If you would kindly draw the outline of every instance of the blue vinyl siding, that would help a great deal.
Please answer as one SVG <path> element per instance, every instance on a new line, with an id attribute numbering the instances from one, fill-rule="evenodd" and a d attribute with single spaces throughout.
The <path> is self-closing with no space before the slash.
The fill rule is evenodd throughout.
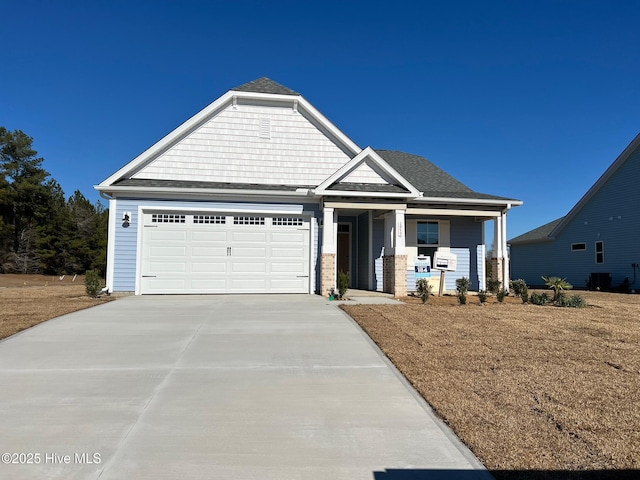
<path id="1" fill-rule="evenodd" d="M 268 209 L 276 213 L 280 211 L 287 211 L 293 205 L 285 204 L 275 204 L 245 203 L 193 201 L 171 201 L 140 199 L 117 199 L 116 204 L 116 221 L 113 290 L 117 292 L 135 292 L 137 255 L 138 215 L 138 207 L 158 207 L 170 210 L 174 208 L 186 208 L 196 210 L 201 209 L 213 209 L 223 212 L 227 210 L 241 207 L 247 211 Z M 299 205 L 305 215 L 313 215 L 316 219 L 318 215 L 318 205 L 312 204 Z M 315 237 L 310 239 L 312 246 L 312 253 L 317 252 L 318 244 L 318 228 L 314 228 Z M 131 212 L 131 221 L 128 227 L 123 227 L 121 220 L 125 212 Z M 315 290 L 314 281 L 317 277 L 317 272 L 310 272 L 312 286 Z"/>
<path id="2" fill-rule="evenodd" d="M 564 277 L 577 288 L 584 288 L 591 273 L 612 273 L 612 286 L 620 285 L 627 276 L 632 283 L 631 288 L 640 289 L 640 278 L 636 278 L 634 283 L 634 271 L 631 265 L 640 262 L 640 149 L 636 149 L 619 168 L 563 229 L 554 240 L 546 243 L 515 245 L 511 246 L 512 264 L 512 278 L 524 278 L 528 283 L 539 284 L 541 275 L 551 275 Z M 604 264 L 595 264 L 595 245 L 597 241 L 604 241 Z M 571 243 L 586 243 L 586 251 L 571 251 Z"/>
<path id="3" fill-rule="evenodd" d="M 445 289 L 450 290 L 455 290 L 455 279 L 465 276 L 471 279 L 471 290 L 478 290 L 477 246 L 483 243 L 483 230 L 481 222 L 476 222 L 473 218 L 461 217 L 448 217 L 444 216 L 436 219 L 449 220 L 450 224 L 450 244 L 452 253 L 458 254 L 458 267 L 456 272 L 448 272 L 445 276 Z M 373 245 L 374 259 L 380 257 L 380 252 L 384 244 L 384 220 L 374 220 L 373 237 Z M 375 282 L 377 290 L 382 291 L 382 262 L 378 260 L 375 264 Z M 407 281 L 408 291 L 415 290 L 415 275 L 413 271 L 407 270 Z M 433 271 L 433 278 L 439 278 L 438 271 Z M 428 220 L 435 220 L 432 216 Z"/>

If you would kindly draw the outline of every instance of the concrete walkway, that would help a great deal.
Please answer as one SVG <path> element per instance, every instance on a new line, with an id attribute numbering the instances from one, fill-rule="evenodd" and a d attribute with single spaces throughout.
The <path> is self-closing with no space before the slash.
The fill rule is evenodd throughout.
<path id="1" fill-rule="evenodd" d="M 363 333 L 335 304 L 317 296 L 165 296 L 127 297 L 95 308 L 60 317 L 0 342 L 0 474 L 0 478 L 23 479 L 304 479 L 490 478 L 477 461 L 424 406 Z"/>

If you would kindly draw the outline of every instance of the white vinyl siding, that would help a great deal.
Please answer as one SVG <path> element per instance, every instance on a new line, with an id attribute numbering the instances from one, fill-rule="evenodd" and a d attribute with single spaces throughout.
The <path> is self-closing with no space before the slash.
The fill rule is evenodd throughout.
<path id="1" fill-rule="evenodd" d="M 294 112 L 292 108 L 275 105 L 256 105 L 238 104 L 236 108 L 229 106 L 159 156 L 132 176 L 132 178 L 147 179 L 222 182 L 251 184 L 300 185 L 318 185 L 351 159 L 335 142 L 301 113 Z"/>

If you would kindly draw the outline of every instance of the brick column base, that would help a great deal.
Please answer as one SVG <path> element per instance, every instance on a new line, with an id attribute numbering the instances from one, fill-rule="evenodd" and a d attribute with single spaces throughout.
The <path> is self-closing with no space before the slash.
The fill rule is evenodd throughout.
<path id="1" fill-rule="evenodd" d="M 321 255 L 321 275 L 320 296 L 329 296 L 330 290 L 336 286 L 336 275 L 335 268 L 336 254 L 322 254 Z"/>
<path id="2" fill-rule="evenodd" d="M 407 255 L 391 255 L 383 257 L 383 292 L 390 293 L 397 297 L 407 296 Z"/>
<path id="3" fill-rule="evenodd" d="M 498 280 L 503 283 L 501 283 L 501 289 L 505 288 L 503 277 L 502 258 L 491 258 L 492 272 L 492 280 Z"/>

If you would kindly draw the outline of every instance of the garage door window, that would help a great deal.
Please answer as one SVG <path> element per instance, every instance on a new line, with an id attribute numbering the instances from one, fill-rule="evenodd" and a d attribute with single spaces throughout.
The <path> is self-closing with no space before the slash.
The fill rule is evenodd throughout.
<path id="1" fill-rule="evenodd" d="M 151 223 L 185 223 L 186 215 L 172 214 L 152 214 Z"/>
<path id="2" fill-rule="evenodd" d="M 296 217 L 288 218 L 290 217 L 274 217 L 272 221 L 274 226 L 302 226 L 303 222 L 302 218 Z"/>
<path id="3" fill-rule="evenodd" d="M 193 215 L 193 224 L 226 224 L 226 217 L 217 215 Z"/>
<path id="4" fill-rule="evenodd" d="M 260 217 L 240 216 L 234 216 L 234 225 L 265 225 L 265 217 Z"/>

